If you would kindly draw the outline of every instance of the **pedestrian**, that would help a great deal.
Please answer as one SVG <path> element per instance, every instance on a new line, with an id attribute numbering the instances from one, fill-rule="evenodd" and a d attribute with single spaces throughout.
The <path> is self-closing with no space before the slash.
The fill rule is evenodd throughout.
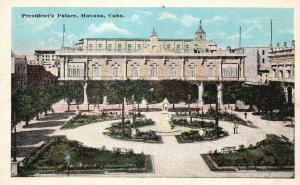
<path id="1" fill-rule="evenodd" d="M 245 119 L 247 119 L 247 113 L 246 112 L 244 113 Z"/>
<path id="2" fill-rule="evenodd" d="M 235 124 L 233 130 L 234 128 L 234 135 L 236 132 L 236 127 Z"/>

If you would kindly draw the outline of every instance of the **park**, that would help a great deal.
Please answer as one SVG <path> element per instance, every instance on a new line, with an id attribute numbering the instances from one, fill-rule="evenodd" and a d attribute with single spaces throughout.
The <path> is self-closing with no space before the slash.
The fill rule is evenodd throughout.
<path id="1" fill-rule="evenodd" d="M 169 80 L 153 83 L 146 81 L 128 81 L 115 81 L 110 84 L 91 82 L 87 88 L 88 104 L 84 104 L 84 90 L 81 83 L 72 82 L 24 89 L 13 97 L 12 128 L 12 159 L 18 161 L 18 176 L 83 176 L 87 175 L 102 176 L 106 175 L 136 177 L 273 177 L 290 178 L 294 176 L 294 139 L 293 106 L 287 102 L 281 88 L 274 83 L 267 86 L 249 86 L 238 83 L 229 83 L 223 86 L 223 100 L 221 104 L 217 98 L 218 90 L 212 85 L 205 85 L 203 95 L 204 103 L 199 105 L 197 94 L 192 84 L 178 80 Z M 243 106 L 236 102 L 243 101 Z M 173 88 L 177 86 L 182 88 Z"/>

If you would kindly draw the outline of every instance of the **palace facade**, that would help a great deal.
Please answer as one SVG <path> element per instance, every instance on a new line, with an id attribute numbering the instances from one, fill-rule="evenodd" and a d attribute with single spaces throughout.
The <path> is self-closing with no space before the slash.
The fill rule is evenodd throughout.
<path id="1" fill-rule="evenodd" d="M 145 80 L 152 81 L 170 79 L 186 80 L 198 85 L 199 103 L 203 103 L 202 97 L 205 85 L 209 83 L 213 83 L 217 85 L 218 89 L 221 89 L 224 82 L 235 81 L 244 81 L 244 71 L 245 54 L 241 53 L 234 53 L 229 47 L 225 50 L 218 50 L 217 45 L 212 41 L 206 39 L 206 34 L 202 27 L 201 20 L 200 24 L 195 34 L 194 39 L 159 39 L 154 27 L 149 39 L 125 38 L 85 38 L 76 43 L 74 48 L 64 48 L 56 52 L 56 56 L 60 59 L 60 67 L 59 80 L 63 81 L 76 80 L 83 81 L 94 80 L 101 81 L 130 80 Z M 222 91 L 218 91 L 218 99 L 222 104 Z M 87 102 L 85 96 L 85 103 Z"/>

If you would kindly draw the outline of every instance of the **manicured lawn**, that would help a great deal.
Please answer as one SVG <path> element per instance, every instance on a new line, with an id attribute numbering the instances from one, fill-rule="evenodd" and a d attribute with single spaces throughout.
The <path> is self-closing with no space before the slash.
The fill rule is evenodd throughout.
<path id="1" fill-rule="evenodd" d="M 62 129 L 71 129 L 75 128 L 89 124 L 99 122 L 113 120 L 121 119 L 120 115 L 114 114 L 104 113 L 106 114 L 94 115 L 80 115 L 82 114 L 77 115 L 70 120 L 65 123 L 61 128 Z"/>
<path id="2" fill-rule="evenodd" d="M 208 128 L 210 129 L 214 128 L 215 124 L 215 123 L 211 121 L 212 122 L 200 121 L 195 121 L 193 120 L 190 124 L 188 120 L 184 119 L 173 119 L 172 122 L 173 125 L 186 127 L 193 128 Z"/>
<path id="3" fill-rule="evenodd" d="M 246 121 L 240 118 L 235 114 L 231 114 L 227 112 L 219 112 L 219 120 L 224 121 L 226 121 L 250 127 L 255 128 L 255 124 L 254 126 L 250 121 Z M 215 120 L 215 112 L 214 110 L 210 110 L 210 111 L 202 115 L 203 114 L 192 114 L 193 119 L 195 118 L 200 119 Z M 179 114 L 175 116 L 174 115 L 173 119 L 185 119 L 189 118 L 189 116 L 185 114 L 181 115 Z"/>
<path id="4" fill-rule="evenodd" d="M 223 130 L 220 126 L 218 132 L 219 134 L 217 138 L 214 130 L 206 130 L 204 134 L 200 135 L 198 130 L 191 130 L 188 132 L 182 132 L 181 135 L 175 135 L 176 139 L 178 143 L 189 143 L 196 142 L 207 141 L 219 139 L 224 137 L 228 136 L 228 132 Z"/>
<path id="5" fill-rule="evenodd" d="M 130 121 L 126 121 L 123 127 L 122 123 L 113 123 L 111 127 L 105 129 L 109 130 L 109 132 L 107 132 L 103 133 L 111 137 L 118 139 L 130 141 L 144 142 L 151 143 L 162 143 L 162 139 L 160 135 L 159 137 L 155 132 L 151 131 L 143 132 L 138 129 L 137 130 L 135 135 L 132 135 L 132 124 L 131 125 Z M 145 119 L 141 120 L 136 120 L 136 128 L 138 128 L 153 125 L 156 123 L 151 120 L 152 119 Z"/>
<path id="6" fill-rule="evenodd" d="M 290 142 L 285 138 L 274 135 L 267 135 L 266 139 L 256 144 L 256 146 L 250 146 L 245 149 L 242 145 L 238 150 L 227 153 L 213 152 L 209 154 L 211 158 L 219 167 L 236 166 L 236 167 L 241 166 L 249 167 L 251 166 L 255 168 L 258 167 L 270 167 L 289 168 L 294 165 L 294 144 Z"/>
<path id="7" fill-rule="evenodd" d="M 113 151 L 108 151 L 104 145 L 99 149 L 82 146 L 79 142 L 67 140 L 64 136 L 56 136 L 48 139 L 45 143 L 29 156 L 22 161 L 24 165 L 20 170 L 21 175 L 27 175 L 37 173 L 55 173 L 66 170 L 66 166 L 64 162 L 64 157 L 68 154 L 71 156 L 69 168 L 72 171 L 80 170 L 91 171 L 99 173 L 103 173 L 105 171 L 109 171 L 117 170 L 121 168 L 125 171 L 142 172 L 148 172 L 152 171 L 152 163 L 149 168 L 149 158 L 151 157 L 143 154 L 135 154 L 132 150 L 128 149 L 120 149 L 118 148 Z"/>

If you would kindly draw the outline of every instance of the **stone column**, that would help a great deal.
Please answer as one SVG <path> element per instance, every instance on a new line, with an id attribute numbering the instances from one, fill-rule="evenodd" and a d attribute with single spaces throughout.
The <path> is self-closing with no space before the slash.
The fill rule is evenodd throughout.
<path id="1" fill-rule="evenodd" d="M 125 58 L 124 67 L 124 74 L 123 79 L 126 80 L 127 78 L 127 65 L 128 61 L 127 63 L 127 58 Z"/>
<path id="2" fill-rule="evenodd" d="M 199 86 L 198 84 L 198 103 L 202 105 L 204 104 L 203 98 L 204 86 L 202 81 Z"/>
<path id="3" fill-rule="evenodd" d="M 60 78 L 63 79 L 64 79 L 64 61 L 63 56 L 60 60 Z"/>
<path id="4" fill-rule="evenodd" d="M 103 105 L 108 105 L 107 98 L 107 96 L 103 96 Z"/>
<path id="5" fill-rule="evenodd" d="M 64 61 L 64 79 L 69 79 L 68 72 L 67 74 L 68 70 L 68 66 L 69 68 L 68 63 L 68 58 L 65 58 Z"/>
<path id="6" fill-rule="evenodd" d="M 218 86 L 217 84 L 217 96 L 219 104 L 220 105 L 224 104 L 223 103 L 223 91 L 222 87 L 223 89 L 223 85 L 221 82 Z"/>
<path id="7" fill-rule="evenodd" d="M 223 79 L 222 74 L 222 58 L 220 59 L 219 68 L 219 72 L 218 70 L 219 74 L 219 80 L 222 80 Z"/>
<path id="8" fill-rule="evenodd" d="M 287 103 L 288 101 L 288 87 L 284 86 L 283 89 L 284 89 L 285 99 Z"/>
<path id="9" fill-rule="evenodd" d="M 185 60 L 186 59 L 182 58 L 182 71 L 181 75 L 182 73 L 181 79 L 184 80 L 185 79 L 184 76 L 185 64 Z"/>
<path id="10" fill-rule="evenodd" d="M 244 57 L 243 60 L 241 57 L 240 64 L 241 72 L 240 77 L 243 78 L 244 78 L 244 59 L 245 61 Z"/>
<path id="11" fill-rule="evenodd" d="M 88 83 L 86 82 L 85 81 L 83 88 L 84 86 L 84 99 L 83 104 L 87 105 L 88 103 L 87 89 L 87 87 Z"/>

